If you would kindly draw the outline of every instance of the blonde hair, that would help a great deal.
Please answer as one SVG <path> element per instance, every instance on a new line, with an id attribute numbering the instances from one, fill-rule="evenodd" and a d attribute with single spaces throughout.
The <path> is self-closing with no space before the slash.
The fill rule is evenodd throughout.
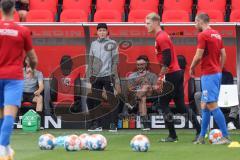
<path id="1" fill-rule="evenodd" d="M 146 19 L 149 19 L 153 21 L 157 21 L 160 22 L 160 16 L 154 12 L 150 13 L 146 16 Z"/>

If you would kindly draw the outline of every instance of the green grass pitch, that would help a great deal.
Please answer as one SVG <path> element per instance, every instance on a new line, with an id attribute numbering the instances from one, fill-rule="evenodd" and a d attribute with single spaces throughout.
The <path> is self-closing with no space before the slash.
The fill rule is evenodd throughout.
<path id="1" fill-rule="evenodd" d="M 167 130 L 154 130 L 146 132 L 141 132 L 140 130 L 121 130 L 116 133 L 112 133 L 105 131 L 100 133 L 106 137 L 108 141 L 108 145 L 105 151 L 89 151 L 67 152 L 62 148 L 56 148 L 50 151 L 43 151 L 38 148 L 38 137 L 42 134 L 46 133 L 50 133 L 56 136 L 61 136 L 71 134 L 75 134 L 79 135 L 82 133 L 88 133 L 84 130 L 47 130 L 41 131 L 34 133 L 26 133 L 19 129 L 15 130 L 12 139 L 12 146 L 16 153 L 15 160 L 240 160 L 240 148 L 229 148 L 225 145 L 213 145 L 209 144 L 203 145 L 195 145 L 190 142 L 194 136 L 194 130 L 177 130 L 179 141 L 176 143 L 159 143 L 158 140 L 163 137 L 167 135 Z M 129 144 L 132 137 L 141 133 L 143 133 L 149 137 L 151 143 L 150 150 L 147 152 L 142 153 L 138 152 L 133 152 L 130 147 Z M 239 131 L 231 132 L 231 139 L 236 141 L 240 139 L 239 135 Z"/>

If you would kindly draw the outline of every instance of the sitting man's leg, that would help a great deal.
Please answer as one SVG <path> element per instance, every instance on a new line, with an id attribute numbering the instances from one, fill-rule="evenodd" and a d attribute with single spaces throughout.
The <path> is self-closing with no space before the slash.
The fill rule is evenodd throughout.
<path id="1" fill-rule="evenodd" d="M 45 128 L 44 127 L 44 118 L 43 103 L 43 98 L 40 94 L 39 96 L 34 96 L 33 100 L 31 101 L 36 103 L 36 112 L 40 115 L 41 119 L 41 127 Z"/>
<path id="2" fill-rule="evenodd" d="M 152 91 L 151 86 L 147 85 L 143 85 L 140 91 L 137 92 L 137 97 L 139 100 L 139 111 L 141 118 L 142 124 L 142 128 L 148 130 L 150 129 L 148 123 L 147 109 L 146 106 L 146 96 L 150 96 L 152 93 Z"/>
<path id="3" fill-rule="evenodd" d="M 236 129 L 235 125 L 234 125 L 237 119 L 237 115 L 239 114 L 239 106 L 235 106 L 231 107 L 231 108 L 228 118 L 227 117 L 228 125 L 227 123 L 228 130 L 232 130 Z"/>

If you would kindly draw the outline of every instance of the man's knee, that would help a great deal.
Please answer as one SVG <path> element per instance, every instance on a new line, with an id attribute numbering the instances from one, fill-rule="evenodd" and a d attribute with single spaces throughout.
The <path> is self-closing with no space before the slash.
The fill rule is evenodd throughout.
<path id="1" fill-rule="evenodd" d="M 35 97 L 34 98 L 37 104 L 38 103 L 42 103 L 43 101 L 43 97 L 40 95 Z"/>
<path id="2" fill-rule="evenodd" d="M 168 113 L 164 113 L 164 118 L 165 122 L 173 122 L 173 113 L 171 112 L 166 112 Z"/>
<path id="3" fill-rule="evenodd" d="M 213 109 L 217 108 L 218 104 L 217 106 L 217 102 L 212 102 L 207 104 L 207 108 L 210 110 L 215 110 Z"/>

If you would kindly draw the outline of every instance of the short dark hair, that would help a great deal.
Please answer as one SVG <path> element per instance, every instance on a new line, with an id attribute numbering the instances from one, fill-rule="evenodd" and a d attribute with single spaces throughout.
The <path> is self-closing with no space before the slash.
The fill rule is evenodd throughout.
<path id="1" fill-rule="evenodd" d="M 144 55 L 140 55 L 136 60 L 136 61 L 143 60 L 145 61 L 147 65 L 146 68 L 147 69 L 149 69 L 149 61 L 148 56 Z"/>
<path id="2" fill-rule="evenodd" d="M 197 16 L 197 18 L 201 20 L 205 23 L 209 23 L 210 19 L 208 14 L 206 13 L 199 13 Z"/>
<path id="3" fill-rule="evenodd" d="M 139 61 L 137 60 L 143 60 L 147 62 L 149 62 L 149 60 L 147 56 L 145 55 L 141 55 L 135 60 Z"/>
<path id="4" fill-rule="evenodd" d="M 15 7 L 15 0 L 1 0 L 1 7 L 4 14 L 10 14 L 11 10 Z"/>
<path id="5" fill-rule="evenodd" d="M 97 30 L 101 28 L 105 28 L 107 31 L 108 28 L 106 23 L 99 23 L 97 26 Z"/>

